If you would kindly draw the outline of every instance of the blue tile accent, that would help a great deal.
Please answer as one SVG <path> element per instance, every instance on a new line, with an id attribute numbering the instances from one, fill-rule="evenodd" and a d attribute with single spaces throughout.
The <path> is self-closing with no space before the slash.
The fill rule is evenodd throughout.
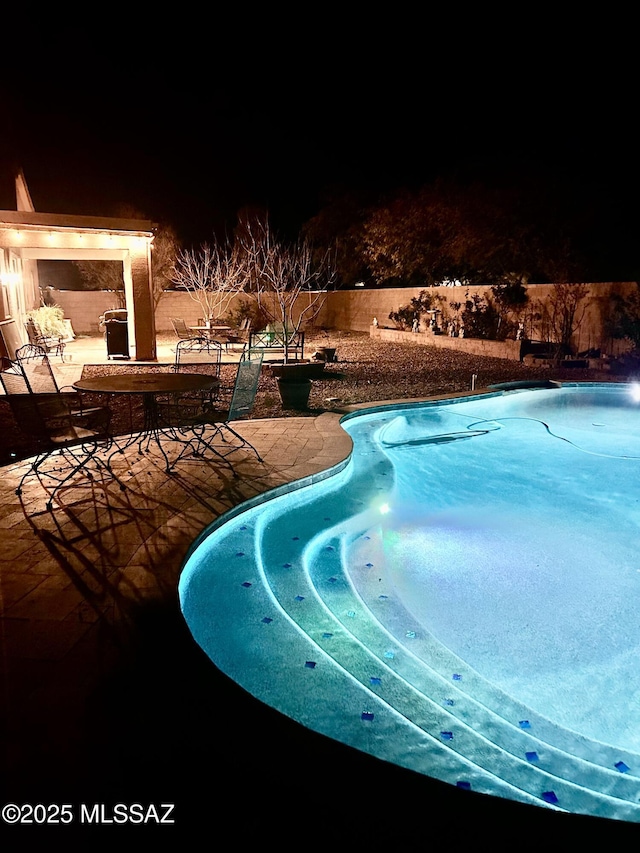
<path id="1" fill-rule="evenodd" d="M 460 674 L 454 673 L 452 677 L 454 681 L 460 681 L 462 680 L 462 676 Z"/>
<path id="2" fill-rule="evenodd" d="M 370 678 L 370 683 L 373 685 L 381 685 L 381 678 L 376 676 Z"/>
<path id="3" fill-rule="evenodd" d="M 456 787 L 466 790 L 471 790 L 471 783 L 467 781 L 460 780 L 456 782 Z"/>
<path id="4" fill-rule="evenodd" d="M 525 729 L 530 729 L 531 727 L 531 723 L 527 720 L 520 720 L 519 723 L 520 728 Z"/>
<path id="5" fill-rule="evenodd" d="M 300 602 L 304 600 L 304 596 L 298 595 L 295 598 L 295 600 Z"/>
<path id="6" fill-rule="evenodd" d="M 270 624 L 273 621 L 272 618 L 265 616 L 262 620 L 262 622 L 266 624 Z"/>
<path id="7" fill-rule="evenodd" d="M 242 584 L 243 587 L 248 588 L 252 586 L 251 582 L 244 581 Z"/>
<path id="8" fill-rule="evenodd" d="M 530 751 L 525 753 L 525 755 L 526 759 L 530 762 L 535 762 L 539 761 L 539 757 L 536 751 Z"/>
<path id="9" fill-rule="evenodd" d="M 305 667 L 307 668 L 314 669 L 316 666 L 316 662 L 314 661 L 306 661 L 305 663 Z"/>
<path id="10" fill-rule="evenodd" d="M 619 772 L 624 773 L 628 772 L 630 768 L 629 767 L 624 761 L 620 761 L 616 762 L 615 767 Z"/>
<path id="11" fill-rule="evenodd" d="M 542 793 L 542 797 L 547 803 L 552 804 L 558 804 L 558 799 L 554 791 L 548 791 Z"/>
<path id="12" fill-rule="evenodd" d="M 361 713 L 361 719 L 367 721 L 373 721 L 374 717 L 374 716 L 373 712 L 370 712 L 366 711 Z"/>
<path id="13" fill-rule="evenodd" d="M 443 740 L 452 740 L 453 738 L 453 733 L 449 731 L 442 731 L 441 730 L 440 735 Z"/>

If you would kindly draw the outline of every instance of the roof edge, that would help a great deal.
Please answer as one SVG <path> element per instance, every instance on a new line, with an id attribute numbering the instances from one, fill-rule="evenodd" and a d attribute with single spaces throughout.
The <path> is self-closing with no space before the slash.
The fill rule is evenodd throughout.
<path id="1" fill-rule="evenodd" d="M 0 210 L 0 224 L 35 226 L 42 226 L 56 228 L 87 229 L 120 231 L 143 232 L 153 234 L 157 227 L 156 223 L 150 220 L 128 219 L 43 213 L 37 212 Z"/>

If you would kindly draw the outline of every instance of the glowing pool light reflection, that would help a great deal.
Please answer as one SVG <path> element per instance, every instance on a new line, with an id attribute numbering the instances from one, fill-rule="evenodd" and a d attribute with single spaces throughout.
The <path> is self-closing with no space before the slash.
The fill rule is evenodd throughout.
<path id="1" fill-rule="evenodd" d="M 373 755 L 458 786 L 550 808 L 639 822 L 640 816 L 640 670 L 638 666 L 640 574 L 637 545 L 640 529 L 640 407 L 629 384 L 583 384 L 539 389 L 511 388 L 455 400 L 384 408 L 343 421 L 355 444 L 350 463 L 332 476 L 250 507 L 210 529 L 190 555 L 180 581 L 181 606 L 193 635 L 215 664 L 252 694 L 311 729 Z"/>

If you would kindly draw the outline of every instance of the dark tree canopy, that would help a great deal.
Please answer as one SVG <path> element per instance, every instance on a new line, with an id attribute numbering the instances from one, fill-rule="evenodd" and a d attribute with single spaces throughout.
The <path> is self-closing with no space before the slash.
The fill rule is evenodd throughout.
<path id="1" fill-rule="evenodd" d="M 380 286 L 429 286 L 456 280 L 466 284 L 484 283 L 495 284 L 580 280 L 587 268 L 578 248 L 577 234 L 581 224 L 566 211 L 558 211 L 546 187 L 523 183 L 497 187 L 478 182 L 468 183 L 452 180 L 438 180 L 417 190 L 397 192 L 383 200 L 362 202 L 359 198 L 347 195 L 334 199 L 306 226 L 321 244 L 332 243 L 337 247 L 341 279 L 347 286 L 359 279 L 372 279 Z"/>

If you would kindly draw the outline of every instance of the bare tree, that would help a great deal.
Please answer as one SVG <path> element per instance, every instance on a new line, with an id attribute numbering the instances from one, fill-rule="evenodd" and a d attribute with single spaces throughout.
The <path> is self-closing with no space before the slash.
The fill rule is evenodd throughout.
<path id="1" fill-rule="evenodd" d="M 305 325 L 317 317 L 326 300 L 328 290 L 333 287 L 337 277 L 332 250 L 328 250 L 316 255 L 310 242 L 303 238 L 292 244 L 286 244 L 274 236 L 266 219 L 246 223 L 241 237 L 242 251 L 248 271 L 249 288 L 263 313 L 281 329 L 285 364 L 289 359 L 289 347 Z"/>
<path id="2" fill-rule="evenodd" d="M 200 305 L 205 320 L 218 319 L 226 313 L 234 296 L 245 289 L 248 273 L 245 260 L 229 242 L 222 244 L 216 241 L 211 244 L 202 244 L 199 249 L 182 250 L 177 256 L 171 276 L 174 284 L 185 289 L 193 300 Z"/>

